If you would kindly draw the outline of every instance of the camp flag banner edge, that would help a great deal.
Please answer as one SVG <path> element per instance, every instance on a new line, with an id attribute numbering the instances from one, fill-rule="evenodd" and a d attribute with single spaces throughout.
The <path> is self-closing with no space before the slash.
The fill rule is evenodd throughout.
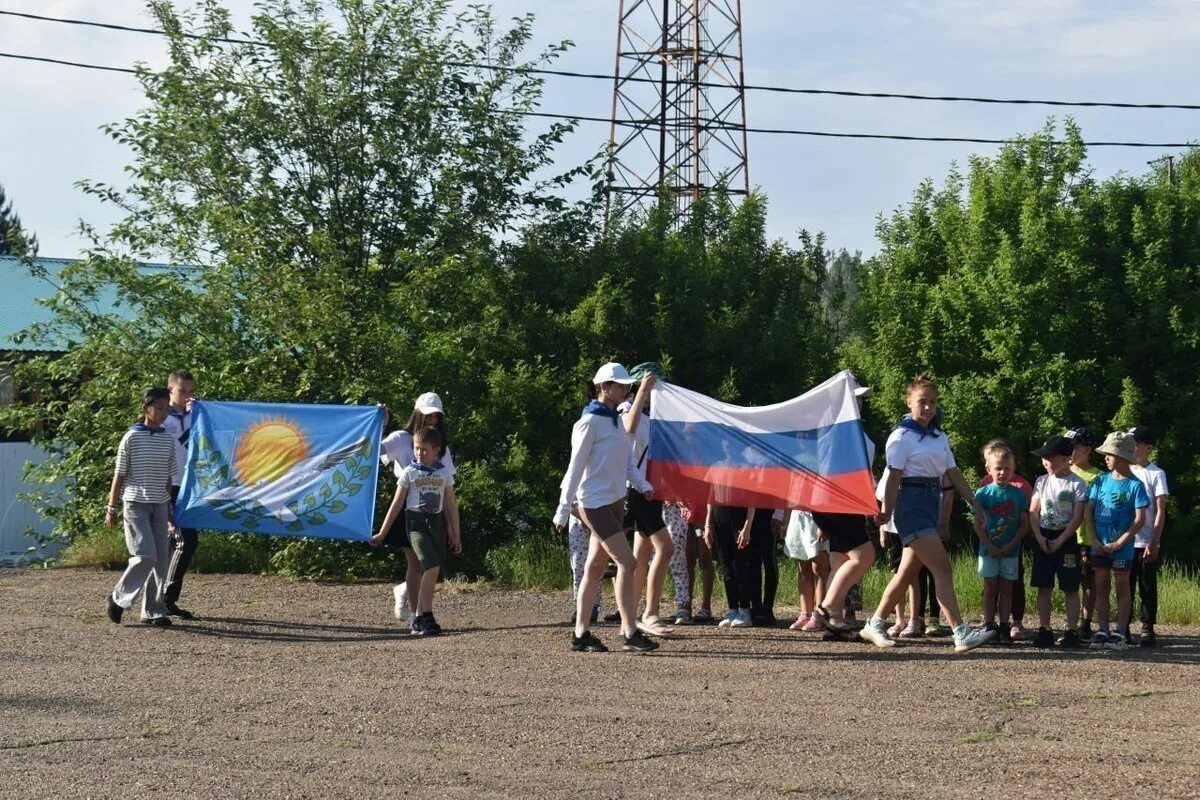
<path id="1" fill-rule="evenodd" d="M 188 441 L 188 455 L 173 518 L 179 527 L 249 533 L 357 541 L 368 541 L 372 532 L 384 411 L 376 406 L 261 403 L 193 400 L 193 421 Z"/>
<path id="2" fill-rule="evenodd" d="M 647 475 L 657 499 L 683 501 L 688 503 L 761 508 L 799 508 L 811 511 L 869 515 L 877 512 L 869 449 L 873 449 L 865 435 L 854 390 L 859 386 L 850 371 L 842 371 L 800 396 L 770 406 L 742 407 L 724 403 L 696 392 L 660 380 L 652 389 Z"/>

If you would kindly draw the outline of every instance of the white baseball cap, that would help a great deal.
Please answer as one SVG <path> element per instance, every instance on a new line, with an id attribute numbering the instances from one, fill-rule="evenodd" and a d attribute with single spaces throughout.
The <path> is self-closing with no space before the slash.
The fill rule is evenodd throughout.
<path id="1" fill-rule="evenodd" d="M 444 410 L 442 401 L 438 394 L 431 392 L 427 392 L 420 395 L 415 401 L 414 408 L 423 414 L 439 413 L 444 415 Z"/>
<path id="2" fill-rule="evenodd" d="M 635 383 L 636 379 L 631 376 L 627 370 L 622 364 L 615 362 L 609 362 L 602 365 L 595 374 L 593 382 L 596 386 L 608 382 L 614 382 L 627 385 Z"/>

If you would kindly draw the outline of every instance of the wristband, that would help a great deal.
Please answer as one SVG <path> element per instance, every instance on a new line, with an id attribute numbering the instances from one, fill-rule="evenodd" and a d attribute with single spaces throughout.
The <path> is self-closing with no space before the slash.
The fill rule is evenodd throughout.
<path id="1" fill-rule="evenodd" d="M 106 513 L 117 514 L 117 508 L 111 504 L 105 506 Z"/>

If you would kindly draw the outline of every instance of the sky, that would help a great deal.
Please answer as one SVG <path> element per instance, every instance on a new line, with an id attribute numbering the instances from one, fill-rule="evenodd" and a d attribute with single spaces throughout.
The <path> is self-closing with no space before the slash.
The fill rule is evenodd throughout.
<path id="1" fill-rule="evenodd" d="M 1143 0 L 1137 3 L 1098 0 L 868 0 L 742 0 L 746 84 L 907 93 L 1106 101 L 1197 103 L 1193 76 L 1200 72 L 1200 5 L 1193 0 Z M 0 183 L 26 226 L 37 234 L 43 256 L 77 257 L 86 243 L 78 231 L 81 220 L 104 230 L 119 218 L 116 213 L 74 187 L 81 178 L 123 186 L 129 153 L 99 129 L 128 117 L 146 102 L 133 76 L 0 58 Z M 993 155 L 999 146 L 854 140 L 751 134 L 748 143 L 750 184 L 768 198 L 770 235 L 793 242 L 799 229 L 824 232 L 830 247 L 874 253 L 877 219 L 906 204 L 922 179 L 942 182 L 954 162 L 965 168 L 971 154 Z M 1064 109 L 789 95 L 748 91 L 745 110 L 749 127 L 999 138 L 1035 132 Z M 617 0 L 493 0 L 498 18 L 534 12 L 534 51 L 551 42 L 571 40 L 574 46 L 556 62 L 560 69 L 612 74 L 617 27 Z M 0 17 L 0 51 L 114 66 L 165 64 L 164 39 L 155 36 Z M 1087 140 L 1188 141 L 1200 139 L 1200 111 L 1081 109 L 1071 110 Z M 0 0 L 0 9 L 151 27 L 144 5 L 136 0 Z M 550 77 L 541 109 L 549 112 L 609 117 L 612 101 L 610 82 Z M 1148 161 L 1170 151 L 1124 148 L 1093 148 L 1088 161 L 1097 177 L 1149 171 Z M 557 152 L 557 166 L 567 169 L 594 155 L 607 141 L 608 125 L 583 122 Z M 254 5 L 246 0 L 225 0 L 237 21 L 246 22 Z M 531 134 L 547 123 L 530 120 Z"/>

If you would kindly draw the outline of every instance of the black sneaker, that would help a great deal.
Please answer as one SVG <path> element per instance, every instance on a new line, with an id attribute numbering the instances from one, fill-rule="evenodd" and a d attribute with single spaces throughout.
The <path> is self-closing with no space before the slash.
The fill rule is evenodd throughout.
<path id="1" fill-rule="evenodd" d="M 777 626 L 777 620 L 775 616 L 772 612 L 764 612 L 752 615 L 752 625 L 756 627 L 773 628 Z"/>
<path id="2" fill-rule="evenodd" d="M 616 623 L 621 621 L 621 616 L 619 611 L 613 611 L 608 614 L 604 615 L 603 620 L 607 623 Z"/>
<path id="3" fill-rule="evenodd" d="M 621 635 L 623 651 L 643 653 L 652 651 L 658 649 L 659 645 L 644 634 L 639 630 L 635 630 L 633 634 L 629 636 Z"/>
<path id="4" fill-rule="evenodd" d="M 1093 629 L 1090 620 L 1083 620 L 1079 628 L 1078 633 L 1080 640 L 1084 642 L 1089 642 L 1093 636 Z"/>
<path id="5" fill-rule="evenodd" d="M 1012 645 L 1013 641 L 1010 628 L 1006 625 L 1004 626 L 1000 626 L 997 630 L 996 643 L 1004 645 Z"/>
<path id="6" fill-rule="evenodd" d="M 1062 638 L 1058 640 L 1058 645 L 1065 648 L 1078 648 L 1082 646 L 1081 638 L 1079 632 L 1073 629 L 1069 629 L 1065 633 Z"/>
<path id="7" fill-rule="evenodd" d="M 1039 627 L 1038 631 L 1033 641 L 1034 647 L 1043 648 L 1052 647 L 1055 642 L 1053 632 L 1046 628 Z"/>
<path id="8" fill-rule="evenodd" d="M 414 614 L 410 623 L 410 635 L 416 636 L 421 635 L 425 620 L 425 614 Z"/>
<path id="9" fill-rule="evenodd" d="M 195 619 L 195 615 L 191 612 L 181 608 L 173 603 L 167 603 L 166 608 L 169 615 L 185 620 L 191 620 Z"/>
<path id="10" fill-rule="evenodd" d="M 582 636 L 572 636 L 571 651 L 576 652 L 607 652 L 608 648 L 596 637 L 589 631 L 585 631 Z"/>
<path id="11" fill-rule="evenodd" d="M 107 602 L 107 615 L 111 622 L 115 624 L 120 624 L 124 610 L 110 595 Z"/>
<path id="12" fill-rule="evenodd" d="M 169 627 L 173 624 L 169 617 L 150 617 L 142 620 L 142 623 L 148 626 L 155 627 Z"/>
<path id="13" fill-rule="evenodd" d="M 442 633 L 442 628 L 437 622 L 432 612 L 424 614 L 424 618 L 419 635 L 423 637 L 435 636 Z"/>
<path id="14" fill-rule="evenodd" d="M 1143 625 L 1139 641 L 1139 646 L 1143 648 L 1153 648 L 1157 646 L 1156 635 L 1152 625 Z"/>

